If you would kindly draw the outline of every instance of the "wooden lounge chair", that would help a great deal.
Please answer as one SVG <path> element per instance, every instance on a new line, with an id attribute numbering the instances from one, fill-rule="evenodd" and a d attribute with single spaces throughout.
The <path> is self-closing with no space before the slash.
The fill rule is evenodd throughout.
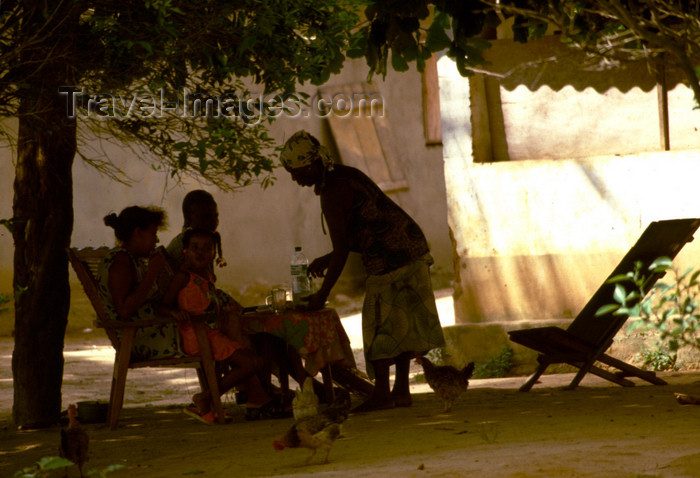
<path id="1" fill-rule="evenodd" d="M 550 364 L 564 363 L 577 367 L 579 370 L 567 389 L 575 389 L 585 374 L 589 372 L 622 386 L 634 386 L 633 382 L 624 377 L 637 377 L 656 385 L 667 384 L 652 372 L 642 370 L 604 353 L 612 344 L 614 337 L 627 320 L 627 316 L 610 313 L 596 317 L 597 310 L 605 305 L 614 303 L 613 296 L 614 284 L 609 284 L 606 279 L 566 330 L 556 327 L 541 327 L 509 331 L 510 340 L 539 352 L 538 361 L 539 365 L 533 375 L 521 386 L 520 391 L 529 391 Z M 695 232 L 700 225 L 700 218 L 656 221 L 651 223 L 613 271 L 610 277 L 634 271 L 635 261 L 641 261 L 644 271 L 656 258 L 664 256 L 673 259 L 686 243 L 691 241 Z M 648 292 L 663 274 L 656 273 L 650 276 L 644 286 L 644 293 Z M 596 361 L 618 370 L 612 372 L 595 365 Z"/>
<path id="2" fill-rule="evenodd" d="M 104 328 L 115 350 L 115 358 L 107 420 L 112 429 L 116 428 L 120 411 L 122 407 L 128 369 L 148 367 L 196 367 L 202 389 L 211 391 L 214 412 L 219 423 L 225 423 L 224 414 L 219 394 L 215 364 L 207 337 L 204 322 L 207 317 L 201 316 L 193 321 L 201 353 L 196 356 L 181 356 L 141 361 L 133 361 L 131 355 L 135 334 L 138 328 L 148 326 L 176 322 L 172 317 L 158 316 L 152 320 L 135 322 L 110 320 L 98 295 L 98 277 L 97 273 L 99 265 L 110 249 L 105 247 L 95 249 L 91 248 L 76 249 L 71 247 L 67 251 L 69 260 L 77 276 L 97 315 L 95 323 L 97 327 Z M 166 266 L 166 274 L 174 275 L 172 269 Z"/>

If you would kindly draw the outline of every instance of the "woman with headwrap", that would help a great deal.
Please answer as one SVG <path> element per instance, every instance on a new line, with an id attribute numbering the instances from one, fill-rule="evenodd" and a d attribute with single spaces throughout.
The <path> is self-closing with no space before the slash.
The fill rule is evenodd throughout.
<path id="1" fill-rule="evenodd" d="M 431 285 L 429 267 L 433 262 L 425 236 L 414 220 L 380 190 L 378 186 L 362 172 L 354 168 L 333 163 L 329 153 L 311 134 L 299 130 L 286 143 L 280 157 L 282 164 L 300 186 L 314 187 L 315 193 L 320 196 L 322 212 L 328 226 L 333 248 L 332 252 L 316 259 L 309 266 L 308 272 L 311 276 L 325 278 L 319 290 L 306 298 L 309 309 L 322 309 L 332 288 L 340 276 L 350 251 L 359 253 L 368 276 L 362 314 L 363 346 L 369 376 L 375 378 L 374 394 L 354 412 L 393 408 L 397 406 L 410 406 L 412 402 L 408 379 L 410 359 L 445 344 Z M 394 386 L 390 390 L 389 371 L 392 362 L 396 367 Z"/>

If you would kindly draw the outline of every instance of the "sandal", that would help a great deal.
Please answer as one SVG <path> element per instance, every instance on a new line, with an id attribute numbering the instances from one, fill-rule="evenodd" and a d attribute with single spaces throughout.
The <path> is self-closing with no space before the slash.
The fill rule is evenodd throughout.
<path id="1" fill-rule="evenodd" d="M 215 423 L 216 419 L 213 411 L 210 411 L 205 414 L 201 414 L 197 408 L 193 406 L 188 406 L 182 411 L 187 415 L 205 424 L 211 425 Z"/>
<path id="2" fill-rule="evenodd" d="M 201 414 L 198 409 L 193 403 L 183 410 L 185 414 L 197 420 L 207 424 L 212 424 L 216 423 L 216 416 L 213 410 L 211 410 L 205 414 Z M 230 414 L 224 411 L 224 419 L 226 423 L 230 422 L 232 418 Z"/>

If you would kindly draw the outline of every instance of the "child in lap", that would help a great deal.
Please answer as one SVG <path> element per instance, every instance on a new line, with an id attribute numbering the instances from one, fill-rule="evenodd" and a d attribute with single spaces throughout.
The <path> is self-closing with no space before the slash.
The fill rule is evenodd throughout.
<path id="1" fill-rule="evenodd" d="M 210 268 L 218 238 L 218 233 L 203 229 L 192 229 L 185 232 L 183 239 L 183 249 L 184 264 L 182 270 L 175 275 L 163 298 L 164 309 L 170 307 L 170 312 L 178 314 L 180 332 L 184 351 L 189 354 L 199 354 L 199 347 L 191 317 L 211 313 L 219 314 L 223 312 L 219 304 L 214 275 Z M 244 385 L 248 394 L 246 418 L 258 418 L 261 410 L 269 411 L 274 406 L 272 399 L 263 389 L 256 375 L 262 366 L 262 359 L 245 347 L 242 335 L 238 341 L 231 337 L 229 329 L 228 335 L 207 326 L 207 335 L 215 360 L 226 363 L 231 369 L 221 378 L 219 386 L 221 395 L 237 385 Z M 192 398 L 200 416 L 209 416 L 211 405 L 211 397 L 208 392 L 201 392 Z M 177 303 L 177 311 L 172 310 Z M 273 417 L 276 411 L 272 410 Z"/>

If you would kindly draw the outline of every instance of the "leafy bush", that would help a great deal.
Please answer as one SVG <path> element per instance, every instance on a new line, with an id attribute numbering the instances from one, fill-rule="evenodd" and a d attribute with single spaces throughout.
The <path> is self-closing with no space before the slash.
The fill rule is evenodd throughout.
<path id="1" fill-rule="evenodd" d="M 644 350 L 638 354 L 642 361 L 642 367 L 646 370 L 657 371 L 676 370 L 677 353 L 661 348 L 659 349 L 651 350 Z"/>
<path id="2" fill-rule="evenodd" d="M 513 349 L 509 346 L 505 346 L 497 355 L 490 357 L 486 363 L 476 365 L 473 376 L 476 378 L 498 378 L 506 376 L 507 372 L 513 367 Z"/>
<path id="3" fill-rule="evenodd" d="M 607 281 L 616 285 L 612 299 L 617 303 L 602 306 L 595 315 L 603 315 L 611 312 L 637 318 L 630 323 L 628 331 L 654 329 L 660 332 L 660 340 L 673 352 L 684 346 L 690 346 L 700 350 L 700 306 L 698 299 L 700 292 L 700 269 L 695 270 L 691 268 L 682 273 L 672 266 L 672 260 L 666 256 L 655 260 L 649 267 L 649 271 L 643 271 L 641 262 L 635 263 L 635 269 L 625 274 L 612 277 Z M 669 282 L 657 282 L 646 296 L 642 297 L 645 282 L 654 274 L 666 274 L 671 277 Z"/>
<path id="4" fill-rule="evenodd" d="M 31 466 L 15 472 L 14 478 L 36 478 L 48 475 L 51 470 L 73 466 L 74 463 L 64 458 L 55 456 L 41 458 L 38 462 Z"/>
<path id="5" fill-rule="evenodd" d="M 74 463 L 64 458 L 56 456 L 50 456 L 42 458 L 33 465 L 18 471 L 13 475 L 13 478 L 37 478 L 49 476 L 53 470 L 75 466 Z M 107 474 L 125 467 L 120 464 L 108 466 L 102 469 L 90 469 L 85 475 L 89 477 L 95 477 L 106 478 Z"/>

